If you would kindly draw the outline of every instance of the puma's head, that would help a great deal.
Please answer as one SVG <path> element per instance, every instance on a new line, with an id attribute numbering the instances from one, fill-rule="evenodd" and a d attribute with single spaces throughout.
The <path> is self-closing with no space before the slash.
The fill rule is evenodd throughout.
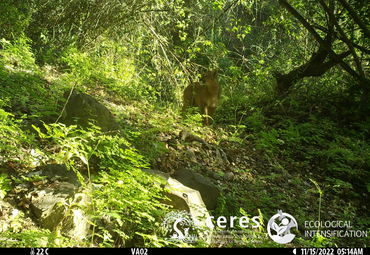
<path id="1" fill-rule="evenodd" d="M 208 71 L 201 76 L 200 81 L 204 84 L 212 84 L 212 85 L 216 83 L 218 84 L 217 74 L 217 70 L 216 69 L 212 71 Z"/>

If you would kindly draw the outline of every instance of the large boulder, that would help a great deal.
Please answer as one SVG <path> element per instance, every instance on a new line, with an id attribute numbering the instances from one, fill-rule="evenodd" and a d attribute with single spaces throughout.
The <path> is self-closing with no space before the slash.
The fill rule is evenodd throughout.
<path id="1" fill-rule="evenodd" d="M 200 193 L 205 204 L 208 210 L 212 210 L 216 208 L 217 200 L 219 197 L 221 192 L 219 188 L 207 179 L 200 174 L 187 169 L 183 167 L 180 167 L 177 176 L 174 178 L 184 185 L 188 187 L 196 190 Z"/>
<path id="2" fill-rule="evenodd" d="M 194 222 L 197 222 L 198 227 L 207 231 L 200 232 L 199 234 L 201 239 L 205 242 L 209 244 L 211 243 L 212 234 L 213 228 L 209 228 L 206 224 L 206 219 L 210 216 L 203 201 L 202 197 L 198 191 L 188 187 L 184 185 L 178 181 L 170 177 L 169 174 L 154 170 L 148 169 L 143 169 L 144 172 L 158 176 L 162 178 L 165 183 L 165 189 L 170 192 L 165 194 L 172 201 L 166 201 L 167 204 L 172 205 L 174 209 L 180 211 L 184 210 L 190 213 Z"/>
<path id="3" fill-rule="evenodd" d="M 82 191 L 82 187 L 76 174 L 71 170 L 68 172 L 65 165 L 53 164 L 49 164 L 40 172 L 31 173 L 34 175 L 46 176 L 52 183 L 45 188 L 37 189 L 32 192 L 32 201 L 30 205 L 30 208 L 37 219 L 41 227 L 52 231 L 58 228 L 64 234 L 79 240 L 83 239 L 88 233 L 90 226 L 88 222 L 88 217 L 84 212 L 76 206 L 77 204 L 82 205 L 88 203 L 91 199 Z"/>
<path id="4" fill-rule="evenodd" d="M 64 93 L 63 97 L 68 101 L 63 112 L 61 122 L 67 125 L 77 124 L 85 128 L 89 126 L 89 122 L 91 122 L 95 125 L 101 128 L 101 132 L 121 132 L 121 127 L 115 120 L 113 116 L 109 110 L 105 106 L 100 103 L 94 98 L 89 95 L 84 93 L 80 93 L 74 90 L 69 90 Z"/>
<path id="5" fill-rule="evenodd" d="M 67 170 L 65 165 L 51 164 L 45 167 L 42 171 L 34 172 L 28 177 L 32 177 L 31 175 L 45 176 L 48 181 L 48 185 L 41 188 L 37 188 L 31 192 L 32 199 L 31 200 L 30 208 L 37 219 L 41 227 L 51 230 L 59 230 L 65 235 L 81 240 L 87 236 L 90 228 L 89 219 L 88 215 L 81 209 L 85 205 L 90 202 L 90 198 L 86 195 L 82 186 L 75 172 Z M 144 168 L 143 172 L 161 177 L 167 192 L 164 194 L 172 200 L 163 202 L 172 205 L 175 210 L 182 211 L 184 210 L 190 213 L 194 221 L 203 231 L 199 232 L 199 237 L 205 242 L 210 244 L 213 230 L 206 225 L 206 219 L 210 216 L 199 191 L 186 186 L 182 183 L 170 177 L 169 174 Z M 104 222 L 105 227 L 109 227 L 107 222 Z M 100 222 L 105 221 L 102 218 Z"/>

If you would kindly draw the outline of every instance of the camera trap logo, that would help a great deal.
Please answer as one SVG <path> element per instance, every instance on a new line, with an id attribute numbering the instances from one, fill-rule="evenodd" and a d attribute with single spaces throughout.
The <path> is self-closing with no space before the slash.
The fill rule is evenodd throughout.
<path id="1" fill-rule="evenodd" d="M 166 237 L 165 240 L 173 242 L 180 242 L 193 243 L 197 242 L 198 238 L 197 232 L 196 230 L 197 228 L 192 218 L 191 214 L 184 210 L 185 211 L 173 211 L 166 214 L 161 225 L 164 229 L 169 237 Z"/>
<path id="2" fill-rule="evenodd" d="M 267 230 L 269 235 L 272 240 L 276 242 L 281 244 L 285 244 L 290 242 L 294 239 L 295 235 L 291 233 L 290 234 L 290 229 L 294 227 L 298 230 L 298 226 L 297 222 L 294 217 L 289 214 L 281 212 L 283 211 L 278 209 L 278 213 L 271 217 L 268 223 Z M 277 223 L 276 224 L 275 220 L 277 217 L 279 222 Z M 272 234 L 274 232 L 277 234 Z"/>

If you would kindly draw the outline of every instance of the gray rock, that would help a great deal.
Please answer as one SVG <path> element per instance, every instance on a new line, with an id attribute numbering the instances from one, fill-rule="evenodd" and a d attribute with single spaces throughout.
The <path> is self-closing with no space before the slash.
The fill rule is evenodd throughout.
<path id="1" fill-rule="evenodd" d="M 220 150 L 217 149 L 216 152 L 216 157 L 219 164 L 222 165 L 225 163 L 221 155 Z"/>
<path id="2" fill-rule="evenodd" d="M 225 173 L 223 177 L 224 179 L 224 181 L 233 181 L 234 179 L 234 174 L 232 172 L 228 172 L 226 173 Z"/>
<path id="3" fill-rule="evenodd" d="M 198 173 L 194 173 L 190 170 L 187 169 L 183 167 L 180 167 L 177 176 L 174 178 L 186 186 L 199 191 L 208 210 L 212 210 L 215 209 L 218 197 L 220 196 L 220 192 L 221 192 L 219 188 L 207 179 L 200 174 Z"/>
<path id="4" fill-rule="evenodd" d="M 197 161 L 196 155 L 195 154 L 193 150 L 188 148 L 187 150 L 186 148 L 186 153 L 188 157 L 189 157 L 191 161 L 196 163 Z"/>
<path id="5" fill-rule="evenodd" d="M 34 196 L 30 205 L 32 212 L 39 221 L 40 226 L 52 231 L 59 227 L 63 233 L 73 238 L 80 239 L 87 235 L 90 225 L 87 220 L 88 216 L 80 209 L 72 206 L 68 208 L 67 204 L 71 205 L 72 203 L 81 205 L 88 202 L 90 198 L 82 192 L 82 188 L 77 176 L 73 171 L 67 171 L 65 165 L 51 164 L 46 166 L 41 175 L 45 175 L 56 180 L 50 187 L 33 191 Z"/>
<path id="6" fill-rule="evenodd" d="M 70 90 L 64 93 L 63 97 L 66 99 L 70 96 L 65 108 L 61 122 L 67 125 L 77 124 L 85 128 L 89 127 L 89 123 L 92 119 L 93 124 L 101 128 L 101 132 L 121 132 L 121 127 L 115 120 L 113 116 L 109 110 L 105 106 L 100 103 L 94 98 L 84 93 L 78 93 L 74 89 L 70 95 Z"/>
<path id="7" fill-rule="evenodd" d="M 148 169 L 142 169 L 140 170 L 149 174 L 155 175 L 161 177 L 164 182 L 167 182 L 170 177 L 171 176 L 167 173 L 161 172 L 156 170 Z"/>
<path id="8" fill-rule="evenodd" d="M 30 206 L 32 211 L 38 220 L 41 227 L 53 231 L 58 229 L 65 235 L 81 240 L 87 236 L 90 226 L 88 222 L 88 217 L 83 211 L 80 206 L 89 202 L 90 198 L 85 194 L 76 174 L 72 171 L 67 171 L 65 165 L 51 164 L 44 168 L 40 175 L 47 176 L 48 180 L 54 180 L 47 188 L 32 190 L 32 200 Z M 206 219 L 210 216 L 207 209 L 201 194 L 198 190 L 188 187 L 179 181 L 172 178 L 168 174 L 153 170 L 145 169 L 144 172 L 158 176 L 162 179 L 160 183 L 169 191 L 166 195 L 170 198 L 175 209 L 180 210 L 185 210 L 191 213 L 193 220 L 202 228 L 208 231 L 198 233 L 200 237 L 204 242 L 210 244 L 213 230 L 206 225 Z M 208 192 L 216 192 L 211 188 L 215 188 L 219 194 L 217 187 L 212 187 L 206 179 L 198 174 L 191 175 L 195 181 L 194 186 L 200 187 L 204 194 L 209 196 Z M 109 229 L 109 224 L 113 226 L 109 218 L 105 219 L 102 217 L 99 222 L 103 222 L 105 226 Z M 181 174 L 189 174 L 186 169 Z M 78 202 L 79 207 L 75 206 Z"/>
<path id="9" fill-rule="evenodd" d="M 165 184 L 165 188 L 170 192 L 165 195 L 172 200 L 165 203 L 171 205 L 176 209 L 180 211 L 184 210 L 191 213 L 194 222 L 197 222 L 199 227 L 203 229 L 207 229 L 209 230 L 199 233 L 201 238 L 205 242 L 209 244 L 211 243 L 212 234 L 213 228 L 209 228 L 206 224 L 206 219 L 210 216 L 203 201 L 202 197 L 199 191 L 195 190 L 184 185 L 178 181 L 172 178 L 167 174 L 159 171 L 147 169 L 142 169 L 144 172 L 161 177 Z"/>
<path id="10" fill-rule="evenodd" d="M 214 172 L 210 170 L 207 170 L 206 172 L 207 176 L 216 180 L 223 180 L 223 178 L 221 176 Z"/>
<path id="11" fill-rule="evenodd" d="M 75 172 L 71 170 L 67 170 L 67 169 L 66 165 L 62 164 L 49 164 L 41 171 L 40 175 L 49 177 L 50 179 L 54 177 L 57 179 L 63 180 L 69 184 L 73 185 L 75 189 L 81 188 L 81 184 Z"/>

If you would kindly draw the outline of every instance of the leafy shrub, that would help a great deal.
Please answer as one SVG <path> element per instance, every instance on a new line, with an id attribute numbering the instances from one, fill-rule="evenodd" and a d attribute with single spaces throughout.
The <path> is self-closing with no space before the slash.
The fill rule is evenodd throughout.
<path id="1" fill-rule="evenodd" d="M 65 81 L 70 84 L 75 84 L 81 86 L 86 89 L 95 89 L 98 87 L 103 87 L 105 92 L 113 92 L 118 98 L 129 99 L 154 101 L 156 92 L 150 85 L 142 81 L 141 77 L 134 74 L 137 73 L 134 61 L 130 55 L 126 53 L 126 47 L 107 39 L 102 39 L 100 43 L 96 46 L 94 50 L 90 52 L 83 52 L 72 46 L 64 52 L 61 58 L 61 64 L 69 68 L 63 79 Z"/>
<path id="2" fill-rule="evenodd" d="M 37 66 L 36 66 L 34 57 L 30 46 L 31 40 L 23 35 L 15 37 L 13 43 L 3 38 L 0 41 L 3 49 L 0 53 L 0 60 L 2 65 L 6 67 L 10 70 L 17 70 L 24 71 L 33 72 L 37 71 Z"/>
<path id="3" fill-rule="evenodd" d="M 12 37 L 21 35 L 25 30 L 28 26 L 31 20 L 32 11 L 31 12 L 27 2 L 25 1 L 10 0 L 8 1 L 1 1 L 0 6 L 0 38 L 4 38 L 8 40 L 12 39 Z"/>
<path id="4" fill-rule="evenodd" d="M 11 180 L 7 178 L 7 175 L 3 173 L 3 174 L 0 175 L 0 199 L 3 199 L 8 191 L 10 191 L 12 188 L 9 184 Z"/>
<path id="5" fill-rule="evenodd" d="M 51 139 L 58 147 L 58 155 L 49 155 L 50 158 L 55 160 L 59 163 L 65 163 L 76 172 L 83 184 L 84 178 L 76 166 L 82 162 L 87 168 L 89 181 L 99 185 L 99 189 L 91 190 L 91 205 L 88 209 L 93 221 L 102 218 L 109 218 L 113 225 L 109 230 L 101 225 L 95 234 L 104 244 L 110 246 L 118 238 L 120 243 L 115 245 L 125 246 L 128 241 L 132 244 L 147 245 L 154 240 L 150 238 L 158 232 L 159 224 L 157 220 L 164 212 L 167 207 L 158 201 L 163 198 L 162 189 L 159 185 L 160 181 L 153 177 L 139 170 L 148 166 L 147 160 L 135 150 L 126 139 L 120 136 L 98 136 L 98 130 L 83 131 L 74 126 L 67 127 L 62 124 L 44 125 L 48 133 L 43 134 L 39 128 L 35 127 L 42 139 Z M 99 173 L 95 176 L 91 176 L 90 172 L 89 159 L 93 156 L 99 159 Z M 139 237 L 140 233 L 146 236 L 145 242 Z M 150 244 L 157 246 L 161 242 L 156 237 L 156 243 Z"/>
<path id="6" fill-rule="evenodd" d="M 0 161 L 5 162 L 9 161 L 18 162 L 31 163 L 32 159 L 28 153 L 21 149 L 23 146 L 30 147 L 33 143 L 34 136 L 27 133 L 23 131 L 19 127 L 21 120 L 15 120 L 11 114 L 7 112 L 0 108 Z"/>

